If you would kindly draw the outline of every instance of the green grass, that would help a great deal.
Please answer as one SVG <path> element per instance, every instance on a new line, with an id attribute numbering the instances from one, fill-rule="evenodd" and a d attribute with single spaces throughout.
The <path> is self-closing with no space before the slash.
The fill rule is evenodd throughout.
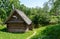
<path id="1" fill-rule="evenodd" d="M 6 32 L 4 28 L 7 28 L 4 26 L 0 25 L 0 39 L 25 39 L 34 33 L 32 32 L 34 31 L 29 31 L 25 33 L 12 33 Z"/>
<path id="2" fill-rule="evenodd" d="M 32 39 L 40 39 L 38 38 L 43 39 L 60 39 L 60 24 L 55 24 L 57 25 L 50 25 L 42 27 L 41 27 L 38 29 L 35 30 L 37 31 L 36 35 L 31 38 Z"/>

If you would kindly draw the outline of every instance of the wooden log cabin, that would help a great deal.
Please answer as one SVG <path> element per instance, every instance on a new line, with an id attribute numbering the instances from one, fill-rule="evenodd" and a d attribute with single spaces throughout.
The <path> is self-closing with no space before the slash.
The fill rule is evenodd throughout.
<path id="1" fill-rule="evenodd" d="M 6 19 L 5 24 L 7 24 L 7 30 L 10 32 L 25 32 L 29 30 L 32 30 L 33 29 L 32 25 L 32 21 L 24 14 L 25 13 L 17 9 L 14 9 L 10 14 L 10 16 Z"/>

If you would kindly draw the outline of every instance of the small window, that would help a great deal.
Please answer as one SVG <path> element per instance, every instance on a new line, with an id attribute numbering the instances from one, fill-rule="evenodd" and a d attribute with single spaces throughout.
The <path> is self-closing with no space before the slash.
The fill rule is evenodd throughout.
<path id="1" fill-rule="evenodd" d="M 14 15 L 13 18 L 16 19 L 17 19 L 17 16 Z"/>

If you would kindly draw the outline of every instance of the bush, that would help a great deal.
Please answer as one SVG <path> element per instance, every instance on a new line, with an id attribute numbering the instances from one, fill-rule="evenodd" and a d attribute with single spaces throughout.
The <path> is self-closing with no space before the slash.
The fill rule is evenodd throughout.
<path id="1" fill-rule="evenodd" d="M 38 35 L 36 35 L 33 37 L 31 38 L 34 39 L 60 39 L 60 25 L 57 25 L 53 26 L 49 26 L 44 30 L 42 32 L 38 32 Z"/>
<path id="2" fill-rule="evenodd" d="M 51 16 L 50 18 L 50 22 L 49 23 L 53 24 L 58 23 L 58 17 L 56 16 Z"/>
<path id="3" fill-rule="evenodd" d="M 38 28 L 39 26 L 38 27 L 39 23 L 40 16 L 39 15 L 35 15 L 32 20 L 35 26 L 33 27 Z"/>
<path id="4" fill-rule="evenodd" d="M 36 14 L 33 18 L 32 20 L 35 25 L 38 26 L 39 24 L 42 25 L 48 25 L 50 20 L 49 18 L 51 17 L 45 13 L 41 14 Z"/>
<path id="5" fill-rule="evenodd" d="M 58 23 L 60 23 L 60 16 L 56 17 L 58 18 Z"/>
<path id="6" fill-rule="evenodd" d="M 49 23 L 49 17 L 43 16 L 41 17 L 40 18 L 39 23 L 43 25 L 48 25 Z"/>

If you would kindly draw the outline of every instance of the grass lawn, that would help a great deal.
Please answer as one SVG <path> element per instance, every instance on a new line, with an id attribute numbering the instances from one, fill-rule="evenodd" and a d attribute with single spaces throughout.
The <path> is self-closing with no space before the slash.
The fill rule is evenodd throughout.
<path id="1" fill-rule="evenodd" d="M 38 28 L 37 30 L 36 28 L 36 33 L 37 31 L 36 35 L 31 38 L 32 39 L 60 39 L 60 24 L 56 24 L 54 25 L 50 25 Z"/>
<path id="2" fill-rule="evenodd" d="M 7 32 L 4 30 L 5 26 L 0 25 L 0 39 L 25 39 L 34 33 L 32 32 L 34 31 L 29 31 L 25 33 L 11 33 Z"/>

